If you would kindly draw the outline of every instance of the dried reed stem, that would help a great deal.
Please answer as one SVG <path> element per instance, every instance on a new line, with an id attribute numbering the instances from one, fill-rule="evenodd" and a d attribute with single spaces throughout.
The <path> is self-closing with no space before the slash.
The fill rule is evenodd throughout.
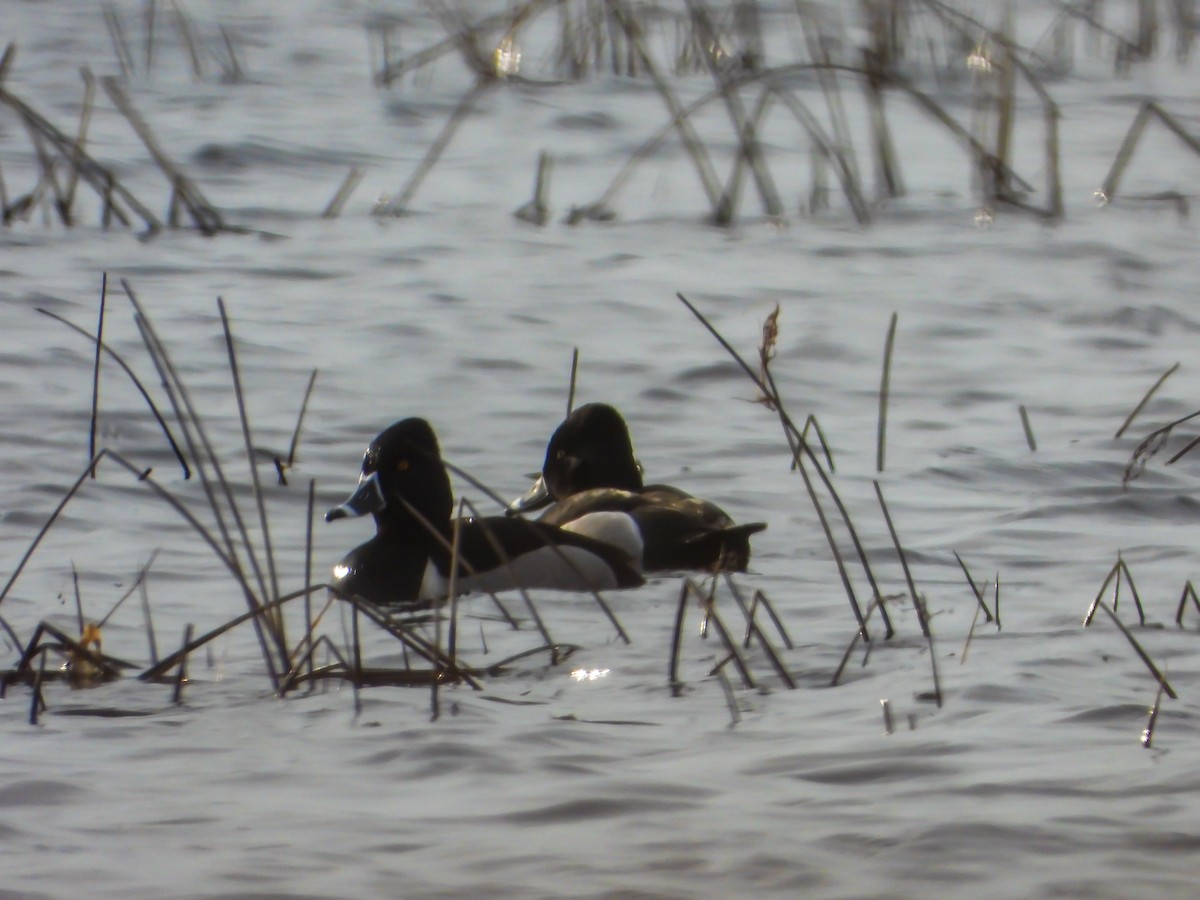
<path id="1" fill-rule="evenodd" d="M 269 600 L 279 596 L 279 586 L 264 494 L 255 460 L 255 452 L 233 336 L 225 304 L 222 298 L 218 297 L 217 302 L 229 363 L 230 372 L 243 436 L 247 462 L 258 515 L 270 586 Z M 282 616 L 276 618 L 275 628 L 282 646 L 287 647 Z M 253 558 L 248 540 L 244 537 L 248 554 Z"/>
<path id="2" fill-rule="evenodd" d="M 790 689 L 794 689 L 798 686 L 780 658 L 777 652 L 757 622 L 752 608 L 748 607 L 730 573 L 724 571 L 724 579 L 746 620 L 747 625 L 744 637 L 743 648 L 748 649 L 751 636 L 756 637 L 768 660 L 782 682 Z"/>
<path id="3" fill-rule="evenodd" d="M 989 622 L 993 620 L 993 615 L 987 606 L 982 592 L 974 580 L 965 563 L 959 555 L 957 551 L 953 551 L 955 558 L 959 564 L 976 599 L 978 608 L 982 610 L 985 616 L 985 621 Z"/>
<path id="4" fill-rule="evenodd" d="M 399 216 L 404 214 L 424 179 L 432 169 L 479 97 L 494 85 L 494 81 L 480 77 L 462 98 L 408 181 L 402 188 L 398 196 L 377 207 L 374 214 Z"/>
<path id="5" fill-rule="evenodd" d="M 182 702 L 183 687 L 187 680 L 187 662 L 188 654 L 186 650 L 182 650 L 179 654 L 178 668 L 174 683 L 172 702 L 177 705 Z M 187 648 L 192 639 L 193 623 L 187 623 L 183 634 L 182 647 Z"/>
<path id="6" fill-rule="evenodd" d="M 1128 641 L 1144 664 L 1166 694 L 1172 699 L 1178 699 L 1177 695 L 1165 677 L 1158 669 L 1145 651 L 1115 613 L 1107 604 L 1098 601 L 1097 604 L 1109 617 Z"/>
<path id="7" fill-rule="evenodd" d="M 753 370 L 732 346 L 696 307 L 678 291 L 676 296 L 738 364 L 765 397 L 769 397 L 779 417 L 789 448 L 830 547 L 852 610 L 860 629 L 865 630 L 865 621 L 842 557 L 817 496 L 814 486 L 805 466 L 800 464 L 803 458 L 810 460 L 822 483 L 837 507 L 847 532 L 850 536 L 875 598 L 881 597 L 863 547 L 845 506 L 824 469 L 784 408 L 769 367 L 764 367 L 765 379 Z M 894 634 L 890 618 L 880 604 L 881 616 L 884 620 L 888 639 Z"/>
<path id="8" fill-rule="evenodd" d="M 98 345 L 122 368 L 147 404 L 155 420 L 158 424 L 182 468 L 184 480 L 191 478 L 191 472 L 186 459 L 165 419 L 150 395 L 146 387 L 121 356 L 107 344 Z M 39 307 L 36 311 L 65 325 L 90 340 L 95 340 L 94 336 L 86 330 L 53 312 Z"/>
<path id="9" fill-rule="evenodd" d="M 1140 401 L 1129 414 L 1114 435 L 1114 439 L 1120 438 L 1166 380 L 1180 368 L 1180 363 L 1176 362 L 1162 374 L 1145 394 Z"/>
<path id="10" fill-rule="evenodd" d="M 1177 624 L 1182 627 L 1185 608 L 1187 600 L 1190 598 L 1196 608 L 1198 613 L 1200 613 L 1200 597 L 1198 597 L 1191 581 L 1189 579 L 1186 583 L 1181 595 L 1178 606 L 1175 619 Z"/>
<path id="11" fill-rule="evenodd" d="M 1149 712 L 1147 725 L 1142 734 L 1142 744 L 1146 749 L 1150 749 L 1152 745 L 1154 729 L 1156 724 L 1160 708 L 1161 701 L 1164 691 L 1161 683 L 1157 690 L 1153 705 Z"/>
<path id="12" fill-rule="evenodd" d="M 90 461 L 88 465 L 68 490 L 40 530 L 24 554 L 7 582 L 0 592 L 0 604 L 6 598 L 17 579 L 39 545 L 66 505 L 75 495 L 81 486 L 108 451 L 103 449 Z"/>
<path id="13" fill-rule="evenodd" d="M 539 155 L 532 199 L 516 210 L 513 215 L 518 219 L 529 222 L 540 227 L 545 225 L 549 216 L 549 210 L 547 198 L 549 177 L 552 166 L 551 158 L 546 151 L 541 151 Z"/>
<path id="14" fill-rule="evenodd" d="M 321 218 L 326 219 L 337 218 L 348 200 L 363 178 L 364 170 L 359 166 L 352 166 L 337 190 L 321 214 Z"/>
<path id="15" fill-rule="evenodd" d="M 918 593 L 902 546 L 899 539 L 878 481 L 873 482 L 882 513 L 900 561 L 914 606 L 924 635 L 927 641 L 929 649 L 935 700 L 939 709 L 942 705 L 942 695 L 936 660 L 936 656 L 933 637 L 929 624 L 928 613 L 923 599 Z"/>
<path id="16" fill-rule="evenodd" d="M 877 456 L 876 460 L 877 472 L 883 472 L 885 465 L 886 429 L 888 404 L 890 396 L 890 371 L 896 330 L 898 322 L 898 314 L 894 312 L 891 318 L 885 342 L 879 398 L 878 424 L 877 431 Z"/>
<path id="17" fill-rule="evenodd" d="M 96 455 L 96 438 L 99 407 L 99 392 L 101 352 L 103 345 L 103 332 L 107 287 L 107 273 L 102 273 L 102 279 L 97 328 L 95 340 L 96 345 L 93 372 L 91 413 L 89 427 L 89 439 L 88 452 L 89 458 L 94 459 Z M 94 468 L 90 475 L 95 478 Z"/>
<path id="18" fill-rule="evenodd" d="M 1018 408 L 1020 418 L 1029 450 L 1036 452 L 1037 446 L 1035 439 L 1025 405 L 1021 404 Z"/>
<path id="19" fill-rule="evenodd" d="M 576 345 L 573 349 L 568 391 L 566 415 L 569 416 L 573 410 L 576 392 L 579 357 L 579 349 Z"/>

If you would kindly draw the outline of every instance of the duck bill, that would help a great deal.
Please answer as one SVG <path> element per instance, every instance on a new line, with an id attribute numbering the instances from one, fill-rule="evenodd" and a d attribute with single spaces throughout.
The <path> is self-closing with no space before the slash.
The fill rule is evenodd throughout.
<path id="1" fill-rule="evenodd" d="M 360 479 L 359 485 L 349 498 L 339 505 L 329 510 L 325 515 L 326 522 L 331 522 L 341 518 L 358 517 L 371 513 L 377 513 L 383 510 L 387 504 L 379 482 L 378 473 L 373 473 Z"/>
<path id="2" fill-rule="evenodd" d="M 508 504 L 506 513 L 513 515 L 538 509 L 549 505 L 553 498 L 547 486 L 543 476 L 539 476 L 527 493 Z"/>

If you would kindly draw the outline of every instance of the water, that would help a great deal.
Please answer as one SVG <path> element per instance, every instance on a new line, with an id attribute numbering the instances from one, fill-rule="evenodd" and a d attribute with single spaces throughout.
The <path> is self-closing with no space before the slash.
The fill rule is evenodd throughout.
<path id="1" fill-rule="evenodd" d="M 141 66 L 142 4 L 118 5 L 140 64 L 124 88 L 166 152 L 245 236 L 166 232 L 148 241 L 97 227 L 96 201 L 81 187 L 81 225 L 67 230 L 40 212 L 1 231 L 4 415 L 0 569 L 9 573 L 86 461 L 92 366 L 89 342 L 35 311 L 39 306 L 92 329 L 102 273 L 110 275 L 108 340 L 162 397 L 118 282 L 128 280 L 169 348 L 243 497 L 249 481 L 215 297 L 230 309 L 285 591 L 303 582 L 306 486 L 314 478 L 319 510 L 345 497 L 367 440 L 396 418 L 422 414 L 436 426 L 446 456 L 507 497 L 523 490 L 564 410 L 571 348 L 580 348 L 578 401 L 607 400 L 626 412 L 646 474 L 714 499 L 740 521 L 767 520 L 741 587 L 768 593 L 796 640 L 782 655 L 799 688 L 788 691 L 757 649 L 749 654 L 755 690 L 731 675 L 737 723 L 711 667 L 725 654 L 690 610 L 677 698 L 667 689 L 667 661 L 680 580 L 668 576 L 608 598 L 633 641 L 625 646 L 588 596 L 535 596 L 555 640 L 580 647 L 563 666 L 531 655 L 481 686 L 443 689 L 435 722 L 427 689 L 337 688 L 275 700 L 252 631 L 237 629 L 194 658 L 183 704 L 132 677 L 90 691 L 47 685 L 48 710 L 30 727 L 28 688 L 13 687 L 0 708 L 0 888 L 9 896 L 728 896 L 1184 897 L 1194 893 L 1197 813 L 1195 609 L 1175 628 L 1179 591 L 1196 576 L 1194 458 L 1163 464 L 1187 439 L 1186 425 L 1128 490 L 1120 482 L 1134 445 L 1155 426 L 1196 408 L 1195 224 L 1164 203 L 1093 200 L 1142 98 L 1154 97 L 1187 124 L 1195 120 L 1194 67 L 1161 55 L 1116 79 L 1104 51 L 1046 83 L 1061 107 L 1065 220 L 1055 226 L 1002 207 L 980 228 L 966 157 L 911 104 L 888 97 L 907 194 L 859 228 L 840 199 L 815 219 L 795 212 L 808 191 L 808 144 L 781 109 L 769 118 L 768 154 L 790 214 L 786 227 L 760 219 L 751 187 L 735 228 L 709 228 L 697 179 L 675 141 L 656 152 L 614 202 L 617 220 L 568 228 L 561 217 L 600 196 L 624 160 L 666 120 L 649 84 L 606 77 L 552 88 L 508 84 L 483 96 L 401 219 L 370 216 L 376 197 L 398 193 L 470 83 L 454 55 L 386 90 L 372 88 L 362 8 L 313 3 L 193 4 L 186 9 L 209 51 L 205 79 L 193 82 L 172 20 L 160 11 L 154 70 Z M 108 462 L 66 509 L 0 609 L 23 640 L 42 618 L 75 632 L 73 564 L 89 618 L 101 618 L 158 548 L 148 587 L 160 651 L 176 646 L 186 624 L 210 630 L 245 609 L 237 586 L 178 514 Z M 855 628 L 840 580 L 773 415 L 753 401 L 754 388 L 674 296 L 693 300 L 741 352 L 753 355 L 764 317 L 781 305 L 776 377 L 794 418 L 816 414 L 836 453 L 836 485 L 860 530 L 899 633 L 828 685 Z M 82 90 L 75 67 L 119 71 L 98 9 L 48 1 L 6 6 L 6 33 L 20 48 L 4 86 L 71 134 Z M 129 380 L 105 362 L 99 438 L 199 509 L 200 486 L 184 481 Z M 1120 551 L 1135 577 L 1151 625 L 1137 628 L 1126 584 L 1118 611 L 1181 697 L 1164 703 L 1150 751 L 1139 743 L 1156 684 L 1104 614 L 1086 631 L 1079 623 Z M 101 90 L 88 145 L 160 216 L 169 195 L 147 152 Z M 1122 181 L 1122 193 L 1194 192 L 1197 159 L 1154 125 Z M 540 643 L 533 629 L 506 630 L 485 598 L 465 603 L 460 651 L 484 666 Z M 878 478 L 930 616 L 944 705 L 929 703 L 931 661 L 871 481 Z M 7 110 L 0 118 L 0 160 L 10 198 L 37 180 L 24 128 Z M 146 634 L 135 594 L 103 628 L 105 652 L 146 664 Z M 875 472 L 879 362 L 891 313 L 898 314 L 885 472 Z M 958 551 L 981 584 L 1000 574 L 1003 631 L 980 623 L 964 660 L 975 605 L 953 554 Z M 541 229 L 516 221 L 542 149 L 552 153 L 551 222 Z M 286 452 L 309 372 L 320 370 L 288 489 L 275 485 L 269 456 Z M 1041 185 L 1040 113 L 1022 94 L 1016 167 Z M 371 532 L 363 521 L 314 527 L 318 573 Z M 422 7 L 399 6 L 402 53 L 441 39 Z M 917 72 L 918 83 L 968 122 L 970 85 Z M 1111 437 L 1152 382 L 1177 360 L 1183 363 L 1122 439 Z M 318 217 L 352 164 L 365 175 L 339 219 Z M 218 24 L 234 33 L 243 82 L 220 82 Z M 702 126 L 728 165 L 728 121 L 714 108 Z M 787 59 L 795 36 L 781 4 L 770 50 Z M 367 662 L 399 665 L 394 642 L 368 634 Z M 1037 3 L 1021 9 L 1022 36 L 1031 43 L 1048 14 Z M 549 78 L 535 36 L 523 44 L 527 74 Z M 333 611 L 321 627 L 339 645 L 349 620 Z M 710 89 L 700 76 L 677 83 L 689 99 Z M 1027 448 L 1018 406 L 1027 407 L 1038 450 Z M 487 499 L 458 479 L 455 488 L 489 511 Z M 819 91 L 798 94 L 823 113 Z"/>

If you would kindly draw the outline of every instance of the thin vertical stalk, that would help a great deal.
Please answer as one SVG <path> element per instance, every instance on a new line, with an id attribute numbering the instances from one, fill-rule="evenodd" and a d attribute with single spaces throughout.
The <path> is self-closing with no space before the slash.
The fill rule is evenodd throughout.
<path id="1" fill-rule="evenodd" d="M 879 399 L 877 438 L 877 456 L 876 460 L 877 472 L 883 472 L 885 465 L 885 456 L 887 413 L 890 390 L 890 372 L 895 336 L 898 320 L 898 315 L 894 312 L 891 318 L 885 343 Z"/>

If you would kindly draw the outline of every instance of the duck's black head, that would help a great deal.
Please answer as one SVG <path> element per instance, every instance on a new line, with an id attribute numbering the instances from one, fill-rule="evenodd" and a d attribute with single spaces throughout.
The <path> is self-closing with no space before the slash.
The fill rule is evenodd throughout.
<path id="1" fill-rule="evenodd" d="M 382 432 L 371 442 L 364 455 L 358 489 L 344 503 L 326 512 L 326 521 L 373 513 L 380 529 L 399 528 L 421 532 L 427 531 L 421 517 L 440 529 L 448 529 L 453 507 L 453 498 L 449 478 L 441 457 L 436 435 L 427 421 L 420 418 L 409 418 L 393 424 Z"/>
<path id="2" fill-rule="evenodd" d="M 619 412 L 612 406 L 601 403 L 591 403 L 579 407 L 570 413 L 554 433 L 548 445 L 542 475 L 546 487 L 553 498 L 562 499 L 582 491 L 598 488 L 614 488 L 636 492 L 643 488 L 641 473 L 636 461 L 627 425 Z"/>

